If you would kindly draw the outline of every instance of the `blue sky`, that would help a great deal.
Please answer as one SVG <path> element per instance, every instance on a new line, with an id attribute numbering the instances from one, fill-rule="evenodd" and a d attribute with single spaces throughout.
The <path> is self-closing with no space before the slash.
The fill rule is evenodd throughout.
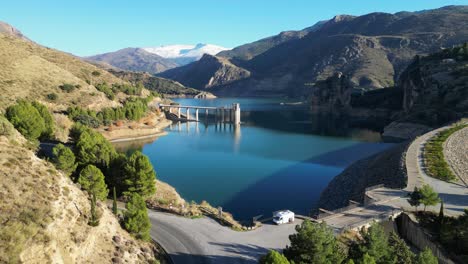
<path id="1" fill-rule="evenodd" d="M 317 21 L 331 18 L 337 14 L 346 14 L 359 15 L 377 11 L 384 12 L 412 11 L 436 8 L 447 5 L 468 5 L 468 0 L 328 0 L 324 1 L 308 0 L 171 0 L 164 1 L 156 0 L 68 0 L 45 0 L 39 1 L 9 0 L 3 2 L 0 11 L 0 19 L 18 28 L 26 35 L 38 43 L 82 56 L 117 50 L 126 47 L 142 47 L 175 44 L 211 43 L 227 47 L 233 47 L 288 30 L 298 30 L 312 25 Z"/>

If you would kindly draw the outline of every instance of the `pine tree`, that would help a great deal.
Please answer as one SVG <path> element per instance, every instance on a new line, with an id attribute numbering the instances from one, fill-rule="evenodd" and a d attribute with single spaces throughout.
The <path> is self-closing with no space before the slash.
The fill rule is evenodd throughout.
<path id="1" fill-rule="evenodd" d="M 68 175 L 72 174 L 75 170 L 77 166 L 75 162 L 75 156 L 72 150 L 62 144 L 59 144 L 54 147 L 52 151 L 53 155 L 53 161 L 58 169 L 62 170 L 64 172 Z"/>
<path id="2" fill-rule="evenodd" d="M 406 244 L 405 241 L 400 238 L 395 232 L 391 232 L 389 238 L 390 251 L 391 251 L 390 257 L 394 261 L 391 261 L 391 263 L 400 264 L 411 264 L 415 256 L 414 255 Z"/>
<path id="3" fill-rule="evenodd" d="M 96 196 L 97 199 L 101 200 L 105 200 L 108 194 L 108 190 L 104 180 L 104 176 L 98 168 L 93 165 L 89 165 L 82 169 L 79 175 L 78 182 L 84 190 L 88 191 L 89 194 Z"/>
<path id="4" fill-rule="evenodd" d="M 81 133 L 78 140 L 76 144 L 76 155 L 77 159 L 80 164 L 92 164 L 104 169 L 108 167 L 113 156 L 115 156 L 116 152 L 114 148 L 109 141 L 103 137 L 100 133 L 87 129 L 84 129 Z"/>
<path id="5" fill-rule="evenodd" d="M 112 210 L 115 216 L 116 215 L 118 214 L 117 201 L 116 189 L 117 188 L 113 187 L 113 205 Z"/>
<path id="6" fill-rule="evenodd" d="M 366 253 L 371 257 L 377 262 L 384 262 L 389 256 L 389 251 L 388 238 L 382 226 L 375 222 L 366 230 L 362 229 L 361 234 L 363 238 L 363 243 L 360 245 L 358 247 L 363 257 Z"/>
<path id="7" fill-rule="evenodd" d="M 53 117 L 47 107 L 43 105 L 36 101 L 35 100 L 32 104 L 33 107 L 36 108 L 39 113 L 44 121 L 45 126 L 43 131 L 41 135 L 41 138 L 46 139 L 53 139 L 54 137 L 55 126 L 55 122 Z"/>
<path id="8" fill-rule="evenodd" d="M 131 193 L 137 193 L 146 198 L 150 196 L 156 192 L 155 183 L 156 175 L 154 171 L 153 167 L 150 161 L 147 156 L 143 155 L 140 151 L 136 151 L 129 157 L 127 162 L 124 168 L 126 178 L 124 182 L 127 187 L 127 191 L 123 194 L 128 195 Z"/>
<path id="9" fill-rule="evenodd" d="M 151 224 L 148 215 L 145 200 L 137 193 L 132 193 L 128 202 L 126 205 L 126 210 L 124 216 L 124 223 L 125 229 L 137 238 L 147 241 L 150 239 L 149 230 L 150 232 Z"/>
<path id="10" fill-rule="evenodd" d="M 420 253 L 416 259 L 415 263 L 418 264 L 438 264 L 438 259 L 434 256 L 432 252 L 429 248 L 425 248 L 425 250 L 421 252 Z"/>
<path id="11" fill-rule="evenodd" d="M 270 250 L 266 255 L 260 258 L 259 263 L 260 264 L 288 264 L 290 263 L 286 258 L 285 256 L 275 250 Z"/>
<path id="12" fill-rule="evenodd" d="M 342 249 L 339 245 L 331 229 L 324 223 L 319 224 L 306 220 L 300 225 L 296 226 L 297 233 L 289 236 L 292 245 L 286 247 L 284 254 L 290 262 L 299 263 L 315 263 L 319 264 L 326 263 L 341 263 L 345 260 L 345 255 Z"/>
<path id="13" fill-rule="evenodd" d="M 421 197 L 421 202 L 424 206 L 424 211 L 425 211 L 427 206 L 429 206 L 436 205 L 440 200 L 438 195 L 433 189 L 431 186 L 426 184 L 420 189 Z"/>

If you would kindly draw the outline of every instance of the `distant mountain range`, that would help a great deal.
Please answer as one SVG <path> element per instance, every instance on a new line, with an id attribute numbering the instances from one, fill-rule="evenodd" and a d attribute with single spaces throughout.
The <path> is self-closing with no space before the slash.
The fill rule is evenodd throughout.
<path id="1" fill-rule="evenodd" d="M 133 71 L 142 72 L 146 72 L 154 74 L 170 69 L 180 66 L 180 65 L 173 61 L 169 59 L 164 58 L 158 55 L 148 52 L 141 48 L 127 48 L 112 52 L 92 56 L 84 58 L 92 62 L 104 63 L 119 69 Z"/>
<path id="2" fill-rule="evenodd" d="M 196 45 L 169 45 L 156 47 L 138 48 L 127 48 L 112 52 L 86 57 L 87 60 L 98 63 L 104 63 L 122 70 L 126 70 L 140 72 L 147 72 L 151 74 L 155 74 L 199 60 L 204 54 L 214 55 L 222 51 L 229 50 L 226 48 L 210 44 L 198 44 Z"/>
<path id="3" fill-rule="evenodd" d="M 392 86 L 416 55 L 423 55 L 460 44 L 468 40 L 468 6 L 448 6 L 442 8 L 417 12 L 401 12 L 393 14 L 383 13 L 373 13 L 361 16 L 338 15 L 327 21 L 322 21 L 311 27 L 300 31 L 289 31 L 226 51 L 221 52 L 215 56 L 205 55 L 200 60 L 187 65 L 160 73 L 160 76 L 175 80 L 187 86 L 210 91 L 221 96 L 307 96 L 315 82 L 326 79 L 337 72 L 341 72 L 349 76 L 352 85 L 366 90 Z"/>
<path id="4" fill-rule="evenodd" d="M 219 46 L 210 44 L 200 44 L 194 45 L 168 45 L 156 47 L 152 47 L 142 48 L 146 51 L 160 56 L 164 58 L 169 59 L 175 62 L 179 65 L 183 65 L 199 60 L 204 54 L 215 55 L 222 51 L 228 50 L 230 49 Z"/>

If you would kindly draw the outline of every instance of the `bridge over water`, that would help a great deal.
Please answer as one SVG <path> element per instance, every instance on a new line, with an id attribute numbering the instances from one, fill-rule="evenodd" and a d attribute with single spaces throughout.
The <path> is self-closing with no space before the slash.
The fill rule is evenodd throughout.
<path id="1" fill-rule="evenodd" d="M 164 111 L 168 111 L 168 112 L 176 115 L 179 120 L 192 121 L 199 122 L 200 110 L 204 112 L 206 117 L 211 114 L 215 116 L 216 119 L 222 122 L 233 123 L 237 125 L 241 123 L 240 104 L 234 102 L 231 106 L 217 107 L 193 106 L 178 105 L 166 104 L 159 104 L 159 108 Z M 190 110 L 195 110 L 195 115 L 193 119 L 190 115 Z M 185 109 L 185 118 L 182 118 L 182 109 Z"/>

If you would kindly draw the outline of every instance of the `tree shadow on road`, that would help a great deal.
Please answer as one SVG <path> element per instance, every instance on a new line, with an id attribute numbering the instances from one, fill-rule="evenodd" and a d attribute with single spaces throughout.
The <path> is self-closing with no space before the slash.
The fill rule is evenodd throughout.
<path id="1" fill-rule="evenodd" d="M 188 264 L 192 263 L 196 264 L 219 263 L 225 264 L 236 263 L 242 263 L 251 264 L 258 263 L 258 259 L 272 249 L 249 244 L 248 245 L 236 244 L 222 243 L 210 242 L 210 244 L 216 247 L 220 247 L 223 255 L 196 255 L 184 253 L 176 253 L 170 254 L 171 259 L 173 260 L 174 264 L 181 264 L 179 263 Z M 279 248 L 274 250 L 280 250 Z"/>

